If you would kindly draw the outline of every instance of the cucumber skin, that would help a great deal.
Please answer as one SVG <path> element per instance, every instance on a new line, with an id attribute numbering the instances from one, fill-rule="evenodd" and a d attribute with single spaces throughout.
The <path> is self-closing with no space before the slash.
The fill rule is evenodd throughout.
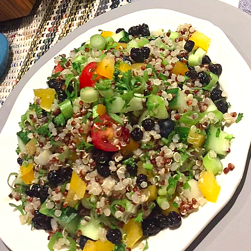
<path id="1" fill-rule="evenodd" d="M 220 127 L 216 127 L 212 125 L 210 125 L 207 132 L 207 137 L 204 145 L 206 152 L 209 152 L 211 150 L 215 151 L 219 157 L 223 157 L 227 155 L 227 151 L 230 147 L 230 141 L 224 138 L 228 135 L 228 134 L 220 129 Z M 217 131 L 220 130 L 219 133 L 219 137 L 216 137 Z"/>
<path id="2" fill-rule="evenodd" d="M 170 101 L 169 102 L 169 108 L 174 110 L 174 109 L 176 110 L 181 108 L 185 108 L 187 107 L 186 98 L 185 100 L 186 96 L 185 93 L 184 93 L 178 88 L 172 88 L 174 89 L 169 89 L 165 92 L 172 94 L 174 94 L 175 95 L 173 99 Z"/>
<path id="3" fill-rule="evenodd" d="M 101 226 L 99 222 L 95 220 L 91 219 L 91 220 L 84 225 L 83 225 L 80 223 L 78 227 L 78 230 L 81 230 L 82 234 L 83 235 L 93 240 L 98 240 L 99 238 L 99 230 Z M 81 223 L 81 220 L 80 221 Z"/>
<path id="4" fill-rule="evenodd" d="M 215 175 L 223 170 L 223 165 L 218 157 L 213 158 L 212 156 L 211 158 L 210 150 L 203 158 L 203 164 L 208 172 L 209 171 L 210 171 Z"/>

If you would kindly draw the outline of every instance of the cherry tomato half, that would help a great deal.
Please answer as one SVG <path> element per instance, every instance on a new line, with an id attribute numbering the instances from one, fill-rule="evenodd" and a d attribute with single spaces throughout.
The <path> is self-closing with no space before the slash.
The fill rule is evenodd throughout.
<path id="1" fill-rule="evenodd" d="M 113 152 L 118 151 L 129 142 L 130 134 L 129 135 L 129 130 L 124 127 L 120 125 L 118 125 L 113 121 L 109 115 L 106 114 L 99 117 L 99 121 L 94 123 L 91 130 L 91 135 L 93 144 L 95 147 L 104 151 Z M 117 130 L 115 132 L 115 126 L 117 126 Z"/>
<path id="2" fill-rule="evenodd" d="M 79 78 L 80 85 L 80 89 L 84 88 L 85 87 L 94 87 L 94 86 L 96 82 L 100 77 L 96 72 L 97 64 L 96 62 L 92 62 L 85 66 L 85 67 L 82 71 L 82 72 Z"/>
<path id="3" fill-rule="evenodd" d="M 55 73 L 63 71 L 65 69 L 60 65 L 60 61 L 54 68 Z"/>

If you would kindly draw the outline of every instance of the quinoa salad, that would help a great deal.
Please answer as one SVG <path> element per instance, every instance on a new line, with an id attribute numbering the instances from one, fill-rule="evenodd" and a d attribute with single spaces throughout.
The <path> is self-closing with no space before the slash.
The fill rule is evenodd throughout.
<path id="1" fill-rule="evenodd" d="M 207 203 L 216 203 L 221 188 L 217 180 L 217 175 L 224 175 L 236 168 L 232 162 L 224 167 L 221 160 L 229 153 L 234 136 L 224 131 L 225 127 L 241 121 L 243 113 L 228 112 L 230 105 L 227 99 L 228 93 L 220 87 L 220 78 L 223 68 L 218 62 L 213 62 L 207 52 L 210 46 L 211 39 L 189 24 L 179 25 L 176 31 L 164 30 L 151 31 L 146 23 L 131 27 L 127 31 L 123 28 L 119 28 L 115 31 L 100 31 L 79 47 L 71 51 L 69 56 L 60 55 L 55 58 L 55 65 L 47 81 L 48 88 L 34 90 L 34 102 L 29 104 L 28 110 L 21 117 L 20 130 L 17 134 L 18 144 L 17 148 L 19 171 L 9 175 L 8 181 L 11 191 L 9 197 L 17 201 L 9 205 L 20 212 L 20 220 L 22 224 L 29 224 L 33 230 L 45 230 L 48 234 L 48 247 L 49 251 L 65 249 L 71 251 L 129 251 L 136 247 L 142 250 L 148 250 L 147 237 L 154 236 L 164 229 L 176 230 L 189 215 L 197 211 Z"/>

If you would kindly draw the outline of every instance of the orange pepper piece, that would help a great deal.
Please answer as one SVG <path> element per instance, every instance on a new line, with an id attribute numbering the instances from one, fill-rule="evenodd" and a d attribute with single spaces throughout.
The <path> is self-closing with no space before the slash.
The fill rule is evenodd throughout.
<path id="1" fill-rule="evenodd" d="M 131 138 L 130 139 L 130 140 L 128 144 L 124 147 L 121 150 L 122 155 L 127 156 L 133 153 L 133 151 L 134 151 L 139 148 L 140 143 L 135 141 Z"/>
<path id="2" fill-rule="evenodd" d="M 128 223 L 124 225 L 124 230 L 126 234 L 126 241 L 127 247 L 132 248 L 140 239 L 143 235 L 143 232 L 141 227 L 141 223 L 137 222 L 135 222 L 135 219 L 131 219 Z"/>
<path id="3" fill-rule="evenodd" d="M 97 112 L 99 116 L 101 116 L 105 114 L 106 114 L 106 108 L 103 104 L 99 104 L 97 107 Z"/>
<path id="4" fill-rule="evenodd" d="M 23 164 L 20 168 L 21 176 L 21 178 L 25 184 L 31 184 L 32 182 L 35 178 L 34 176 L 33 163 L 29 163 L 27 167 L 26 168 Z"/>
<path id="5" fill-rule="evenodd" d="M 211 39 L 202 33 L 201 33 L 197 31 L 195 31 L 189 39 L 190 40 L 194 41 L 196 47 L 199 47 L 206 51 L 208 51 L 209 45 L 210 47 Z"/>
<path id="6" fill-rule="evenodd" d="M 172 72 L 174 74 L 179 75 L 183 75 L 183 77 L 188 70 L 189 72 L 189 70 L 186 64 L 183 63 L 179 61 L 177 61 L 174 66 Z"/>
<path id="7" fill-rule="evenodd" d="M 41 98 L 40 103 L 40 107 L 45 110 L 48 111 L 50 111 L 54 100 L 55 94 L 56 94 L 55 89 L 49 88 L 45 88 L 47 89 L 35 89 L 34 92 L 35 96 Z"/>
<path id="8" fill-rule="evenodd" d="M 120 49 L 121 48 L 126 49 L 127 47 L 127 43 L 124 43 L 118 42 L 118 45 L 117 43 L 116 49 Z"/>
<path id="9" fill-rule="evenodd" d="M 120 63 L 119 68 L 118 66 L 118 70 L 119 70 L 124 73 L 125 72 L 126 72 L 132 69 L 131 66 L 125 63 Z"/>
<path id="10" fill-rule="evenodd" d="M 115 35 L 115 33 L 110 31 L 103 31 L 101 34 L 104 38 L 111 37 L 114 35 Z"/>
<path id="11" fill-rule="evenodd" d="M 106 56 L 106 57 L 102 59 L 100 63 L 98 65 L 96 69 L 97 74 L 98 74 L 109 79 L 112 79 L 113 77 L 115 61 L 113 57 Z"/>

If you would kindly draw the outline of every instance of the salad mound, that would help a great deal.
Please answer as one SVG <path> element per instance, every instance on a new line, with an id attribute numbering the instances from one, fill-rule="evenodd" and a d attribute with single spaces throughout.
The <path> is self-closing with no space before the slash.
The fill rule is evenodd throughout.
<path id="1" fill-rule="evenodd" d="M 122 27 L 115 32 L 104 31 L 91 37 L 91 39 L 72 51 L 69 56 L 60 55 L 55 58 L 55 66 L 47 82 L 48 88 L 34 90 L 34 102 L 29 104 L 29 108 L 21 118 L 17 152 L 19 156 L 17 161 L 20 166 L 18 173 L 11 173 L 8 182 L 12 190 L 10 197 L 22 203 L 20 205 L 10 204 L 21 212 L 20 219 L 22 224 L 31 224 L 32 228 L 46 230 L 49 234 L 48 250 L 58 250 L 66 246 L 69 250 L 100 251 L 130 250 L 148 237 L 155 235 L 165 229 L 178 229 L 182 224 L 182 220 L 208 202 L 216 202 L 220 192 L 220 187 L 215 176 L 234 170 L 234 166 L 231 162 L 225 169 L 221 161 L 230 151 L 231 142 L 234 137 L 223 130 L 225 126 L 241 120 L 243 114 L 228 113 L 227 93 L 220 88 L 219 80 L 223 67 L 217 63 L 213 63 L 207 53 L 212 40 L 189 24 L 180 25 L 175 32 L 160 30 L 150 32 L 147 23 L 131 27 L 127 32 Z M 147 239 L 145 245 L 138 246 L 145 250 L 148 246 Z M 10 180 L 14 174 L 15 178 L 11 185 Z"/>

